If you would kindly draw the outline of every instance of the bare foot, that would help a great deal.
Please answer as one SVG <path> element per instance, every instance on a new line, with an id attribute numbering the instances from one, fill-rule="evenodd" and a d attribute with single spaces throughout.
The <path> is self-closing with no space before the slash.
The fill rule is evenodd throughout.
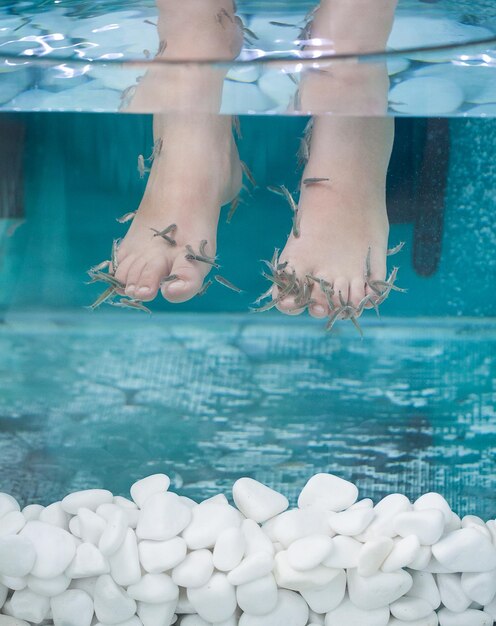
<path id="1" fill-rule="evenodd" d="M 240 192 L 242 174 L 238 153 L 232 134 L 232 121 L 230 117 L 217 115 L 222 93 L 223 74 L 209 67 L 195 68 L 162 64 L 165 73 L 153 70 L 141 81 L 129 109 L 146 110 L 147 105 L 170 113 L 154 115 L 154 144 L 161 149 L 153 161 L 144 197 L 128 232 L 118 249 L 116 278 L 125 285 L 125 294 L 140 301 L 154 300 L 160 288 L 164 297 L 171 302 L 184 302 L 197 294 L 212 266 L 208 263 L 191 257 L 191 248 L 197 255 L 213 258 L 216 253 L 216 233 L 220 209 Z M 159 53 L 163 60 L 187 58 L 183 42 L 188 42 L 188 50 L 199 58 L 231 58 L 237 55 L 242 41 L 242 34 L 234 15 L 232 0 L 192 0 L 187 4 L 174 0 L 160 0 L 159 32 L 164 42 Z M 206 103 L 204 111 L 193 110 L 199 102 Z M 159 233 L 174 225 L 163 237 Z"/>
<path id="2" fill-rule="evenodd" d="M 389 228 L 385 200 L 385 183 L 393 136 L 393 121 L 385 118 L 348 118 L 320 117 L 315 119 L 309 159 L 302 180 L 321 178 L 330 180 L 302 185 L 298 211 L 299 219 L 299 237 L 292 232 L 280 258 L 280 263 L 286 263 L 289 271 L 293 269 L 302 283 L 310 276 L 325 280 L 332 288 L 331 307 L 325 293 L 315 281 L 310 281 L 312 303 L 309 308 L 311 315 L 320 318 L 330 315 L 332 306 L 339 307 L 345 302 L 357 307 L 366 295 L 374 296 L 374 292 L 366 285 L 365 274 L 366 261 L 370 250 L 370 281 L 385 279 L 387 247 Z M 295 297 L 291 295 L 280 300 L 277 305 L 281 312 L 296 314 L 302 312 Z M 275 286 L 272 297 L 280 299 L 279 289 Z"/>

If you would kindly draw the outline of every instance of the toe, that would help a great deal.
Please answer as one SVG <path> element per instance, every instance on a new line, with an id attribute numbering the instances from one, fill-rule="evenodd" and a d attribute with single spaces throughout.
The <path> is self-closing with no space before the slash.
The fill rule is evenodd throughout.
<path id="1" fill-rule="evenodd" d="M 288 296 L 281 300 L 275 307 L 281 312 L 288 315 L 298 315 L 302 313 L 303 309 L 297 309 L 295 300 L 294 296 Z"/>
<path id="2" fill-rule="evenodd" d="M 150 301 L 155 299 L 159 289 L 161 280 L 168 274 L 168 264 L 161 260 L 154 260 L 148 262 L 143 268 L 137 282 L 137 286 L 135 292 L 136 297 L 140 300 L 145 301 Z"/>
<path id="3" fill-rule="evenodd" d="M 312 291 L 312 296 L 311 296 L 313 303 L 309 308 L 309 312 L 312 317 L 319 319 L 326 317 L 329 313 L 329 308 L 326 296 L 322 291 L 321 287 L 317 284 L 314 284 Z"/>
<path id="4" fill-rule="evenodd" d="M 366 286 L 364 280 L 361 278 L 357 278 L 350 281 L 349 298 L 350 304 L 357 308 L 365 296 L 365 290 Z"/>
<path id="5" fill-rule="evenodd" d="M 115 278 L 125 285 L 127 282 L 128 273 L 130 269 L 134 263 L 138 258 L 134 255 L 129 255 L 121 262 L 119 264 L 115 273 Z"/>
<path id="6" fill-rule="evenodd" d="M 189 300 L 195 296 L 201 288 L 205 276 L 208 272 L 209 267 L 200 267 L 199 262 L 189 262 L 184 259 L 184 255 L 179 254 L 170 271 L 171 275 L 177 275 L 177 280 L 164 284 L 161 289 L 163 297 L 170 302 L 175 303 L 181 303 Z"/>
<path id="7" fill-rule="evenodd" d="M 125 292 L 126 295 L 132 298 L 136 298 L 136 291 L 139 279 L 142 271 L 146 264 L 146 259 L 142 257 L 138 257 L 132 264 L 129 268 L 126 279 L 125 284 L 126 285 Z"/>

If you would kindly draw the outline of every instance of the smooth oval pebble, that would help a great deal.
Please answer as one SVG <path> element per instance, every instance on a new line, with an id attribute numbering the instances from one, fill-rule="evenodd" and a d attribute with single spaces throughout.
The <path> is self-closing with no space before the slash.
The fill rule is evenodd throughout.
<path id="1" fill-rule="evenodd" d="M 244 538 L 245 550 L 245 555 L 248 555 L 261 552 L 268 552 L 272 554 L 274 553 L 274 546 L 271 540 L 255 521 L 247 519 L 242 522 L 241 529 Z"/>
<path id="2" fill-rule="evenodd" d="M 329 555 L 333 548 L 333 540 L 327 535 L 320 535 L 316 534 L 296 540 L 288 547 L 287 552 L 288 562 L 294 569 L 304 571 L 312 569 L 321 564 Z"/>
<path id="3" fill-rule="evenodd" d="M 323 587 L 330 583 L 339 573 L 340 569 L 334 569 L 323 566 L 318 566 L 310 570 L 303 571 L 295 570 L 289 563 L 286 551 L 281 551 L 275 555 L 274 574 L 275 578 L 279 586 L 283 588 L 298 591 Z"/>
<path id="4" fill-rule="evenodd" d="M 347 596 L 344 601 L 335 609 L 327 613 L 325 620 L 325 626 L 387 626 L 389 621 L 390 613 L 388 607 L 383 607 L 370 610 L 364 610 L 354 605 Z"/>
<path id="5" fill-rule="evenodd" d="M 444 530 L 445 518 L 442 511 L 435 509 L 426 509 L 401 513 L 397 515 L 394 521 L 394 528 L 398 535 L 405 537 L 412 535 L 417 536 L 421 545 L 432 545 L 440 539 Z"/>
<path id="6" fill-rule="evenodd" d="M 15 591 L 10 600 L 12 611 L 18 618 L 37 624 L 43 621 L 48 615 L 50 608 L 50 602 L 49 597 L 41 596 L 26 588 L 26 589 Z"/>
<path id="7" fill-rule="evenodd" d="M 38 578 L 31 575 L 27 577 L 27 586 L 35 593 L 42 596 L 51 597 L 58 595 L 66 590 L 69 586 L 71 579 L 64 574 L 62 574 L 54 578 L 49 579 L 43 578 Z"/>
<path id="8" fill-rule="evenodd" d="M 431 573 L 418 571 L 411 571 L 412 581 L 412 588 L 405 594 L 409 597 L 417 597 L 426 600 L 431 606 L 434 611 L 441 605 L 441 600 L 437 584 L 434 577 Z"/>
<path id="9" fill-rule="evenodd" d="M 278 492 L 257 481 L 250 478 L 241 478 L 234 483 L 233 488 L 233 497 L 235 504 L 245 517 L 260 523 L 264 522 L 286 510 L 289 505 L 288 499 Z"/>
<path id="10" fill-rule="evenodd" d="M 200 549 L 189 553 L 183 561 L 172 570 L 172 580 L 179 586 L 189 588 L 200 587 L 207 583 L 211 576 L 214 570 L 212 553 L 208 550 L 204 549 Z"/>
<path id="11" fill-rule="evenodd" d="M 52 618 L 54 622 L 54 626 L 91 626 L 94 611 L 92 598 L 86 593 L 80 590 L 68 590 L 51 599 L 51 604 Z"/>
<path id="12" fill-rule="evenodd" d="M 406 622 L 404 620 L 400 620 L 394 617 L 391 617 L 389 623 L 388 621 L 388 626 L 405 626 L 406 623 L 409 626 L 438 626 L 439 623 L 437 613 L 431 612 L 427 617 L 417 620 L 410 621 Z"/>
<path id="13" fill-rule="evenodd" d="M 458 612 L 463 612 L 470 606 L 471 602 L 463 590 L 461 584 L 461 576 L 458 574 L 438 574 L 436 578 L 442 604 L 451 611 Z"/>
<path id="14" fill-rule="evenodd" d="M 6 537 L 0 538 L 0 574 L 5 576 L 22 577 L 30 573 L 34 565 L 36 557 L 36 552 L 31 542 L 26 538 L 15 535 L 11 535 Z"/>
<path id="15" fill-rule="evenodd" d="M 346 574 L 344 570 L 340 570 L 338 574 L 334 577 L 332 581 L 324 587 L 300 591 L 303 597 L 313 611 L 320 614 L 327 613 L 335 609 L 340 605 L 344 598 L 346 589 Z"/>
<path id="16" fill-rule="evenodd" d="M 23 514 L 19 511 L 10 511 L 3 516 L 0 520 L 0 538 L 5 536 L 17 534 L 24 526 L 26 524 L 26 520 Z"/>
<path id="17" fill-rule="evenodd" d="M 69 530 L 69 525 L 70 515 L 64 511 L 63 507 L 61 502 L 55 502 L 44 508 L 39 514 L 38 520 L 57 526 L 65 530 Z"/>
<path id="18" fill-rule="evenodd" d="M 429 492 L 421 496 L 414 502 L 413 506 L 414 510 L 437 509 L 443 513 L 445 524 L 449 524 L 452 514 L 452 512 L 449 504 L 443 496 L 437 493 Z"/>
<path id="19" fill-rule="evenodd" d="M 110 571 L 111 576 L 118 585 L 125 586 L 131 585 L 137 583 L 141 577 L 141 570 L 138 552 L 138 548 L 136 536 L 132 529 L 128 527 L 124 541 L 118 550 L 113 555 L 109 557 Z"/>
<path id="20" fill-rule="evenodd" d="M 356 508 L 329 515 L 328 519 L 331 529 L 336 533 L 340 535 L 353 536 L 357 535 L 363 532 L 372 521 L 375 516 L 373 509 L 367 508 Z"/>
<path id="21" fill-rule="evenodd" d="M 42 578 L 53 578 L 63 573 L 75 556 L 76 546 L 74 538 L 66 531 L 58 527 L 35 520 L 28 522 L 20 532 L 20 536 L 30 541 L 34 548 L 36 555 L 36 559 L 30 574 Z"/>
<path id="22" fill-rule="evenodd" d="M 239 565 L 228 573 L 228 581 L 235 586 L 247 583 L 262 577 L 271 572 L 274 566 L 274 556 L 267 552 L 260 552 L 246 556 Z"/>
<path id="23" fill-rule="evenodd" d="M 84 542 L 92 543 L 98 545 L 100 539 L 106 527 L 106 523 L 104 519 L 88 508 L 83 507 L 79 509 L 77 517 L 71 519 L 69 523 L 71 529 L 74 520 L 78 519 L 78 529 L 80 537 Z"/>
<path id="24" fill-rule="evenodd" d="M 176 537 L 166 541 L 148 541 L 144 540 L 139 542 L 138 546 L 140 562 L 144 570 L 151 574 L 161 573 L 174 568 L 178 565 L 185 559 L 187 552 L 187 548 L 186 543 L 182 537 Z"/>
<path id="25" fill-rule="evenodd" d="M 299 539 L 317 534 L 331 534 L 332 532 L 329 526 L 326 513 L 320 509 L 308 508 L 303 509 L 292 509 L 281 514 L 272 520 L 269 526 L 264 526 L 264 531 L 269 532 L 272 540 L 280 543 L 286 548 Z"/>
<path id="26" fill-rule="evenodd" d="M 23 589 L 27 586 L 26 577 L 18 577 L 4 576 L 0 576 L 0 583 L 7 587 L 9 589 L 15 591 Z"/>
<path id="27" fill-rule="evenodd" d="M 440 626 L 493 626 L 493 620 L 491 615 L 479 610 L 469 609 L 461 613 L 454 613 L 443 607 L 438 614 Z"/>
<path id="28" fill-rule="evenodd" d="M 395 542 L 393 548 L 381 566 L 382 571 L 388 573 L 396 571 L 409 565 L 413 562 L 420 552 L 420 543 L 418 537 L 415 535 L 410 535 Z"/>
<path id="29" fill-rule="evenodd" d="M 123 510 L 116 507 L 107 522 L 106 527 L 101 536 L 98 544 L 98 548 L 104 556 L 110 556 L 116 552 L 124 542 L 128 528 L 127 518 Z"/>
<path id="30" fill-rule="evenodd" d="M 136 600 L 148 603 L 157 604 L 177 600 L 179 593 L 179 588 L 173 581 L 171 577 L 166 574 L 145 574 L 138 583 L 131 585 L 127 588 L 127 595 Z"/>
<path id="31" fill-rule="evenodd" d="M 23 620 L 10 616 L 4 615 L 0 615 L 0 626 L 29 626 L 31 625 L 27 622 Z"/>
<path id="32" fill-rule="evenodd" d="M 496 595 L 496 569 L 488 572 L 476 573 L 463 573 L 461 577 L 461 582 L 462 588 L 466 595 L 473 601 L 483 606 L 491 603 Z"/>
<path id="33" fill-rule="evenodd" d="M 432 546 L 432 552 L 434 556 L 440 564 L 453 571 L 460 572 L 474 572 L 489 571 L 496 568 L 496 548 L 489 540 L 476 530 L 472 528 L 463 528 L 450 533 L 442 538 L 439 542 Z"/>
<path id="34" fill-rule="evenodd" d="M 191 520 L 189 524 L 182 534 L 190 550 L 196 550 L 206 548 L 213 548 L 219 536 L 225 529 L 233 527 L 240 527 L 243 518 L 239 511 L 225 502 L 221 499 L 211 499 L 189 509 L 191 513 Z"/>
<path id="35" fill-rule="evenodd" d="M 6 493 L 0 492 L 0 519 L 8 513 L 14 511 L 20 511 L 20 506 L 16 499 L 10 495 Z"/>
<path id="36" fill-rule="evenodd" d="M 302 508 L 310 506 L 336 512 L 343 511 L 355 503 L 358 497 L 358 489 L 354 484 L 331 474 L 320 473 L 313 476 L 306 484 L 299 496 L 298 501 L 298 506 Z"/>
<path id="37" fill-rule="evenodd" d="M 220 572 L 215 572 L 205 586 L 187 589 L 187 597 L 198 614 L 207 621 L 216 623 L 224 621 L 230 618 L 235 612 L 237 605 L 235 588 L 228 580 L 225 574 Z"/>
<path id="38" fill-rule="evenodd" d="M 419 542 L 419 550 L 417 555 L 408 565 L 409 569 L 421 570 L 425 570 L 432 558 L 432 551 L 430 546 L 420 546 Z"/>
<path id="39" fill-rule="evenodd" d="M 350 599 L 353 603 L 360 608 L 367 610 L 381 608 L 387 606 L 398 599 L 409 591 L 413 583 L 412 576 L 407 572 L 403 570 L 392 573 L 386 573 L 380 572 L 368 577 L 361 577 L 356 570 L 348 570 L 348 591 Z"/>
<path id="40" fill-rule="evenodd" d="M 220 571 L 229 571 L 238 566 L 241 562 L 245 552 L 245 540 L 243 532 L 240 528 L 226 528 L 219 536 L 215 544 L 213 552 L 213 563 L 216 569 Z"/>
<path id="41" fill-rule="evenodd" d="M 164 474 L 155 474 L 137 481 L 131 486 L 130 493 L 133 500 L 139 508 L 142 508 L 148 498 L 152 495 L 165 492 L 169 489 L 170 483 L 170 478 Z"/>
<path id="42" fill-rule="evenodd" d="M 278 590 L 276 582 L 273 575 L 271 573 L 250 582 L 238 585 L 236 589 L 236 595 L 238 604 L 242 611 L 246 612 L 252 615 L 265 615 L 271 612 L 276 607 L 278 598 Z"/>
<path id="43" fill-rule="evenodd" d="M 464 94 L 460 86 L 450 80 L 427 76 L 418 78 L 411 78 L 397 84 L 391 89 L 389 97 L 391 108 L 402 113 L 408 113 L 420 116 L 433 116 L 455 112 L 463 104 Z"/>
<path id="44" fill-rule="evenodd" d="M 41 505 L 37 504 L 26 505 L 22 510 L 22 512 L 27 522 L 28 521 L 35 520 L 39 519 L 39 516 L 45 507 Z"/>
<path id="45" fill-rule="evenodd" d="M 166 540 L 171 539 L 183 531 L 188 525 L 191 519 L 191 509 L 184 504 L 177 495 L 171 492 L 152 494 L 147 498 L 139 516 L 136 530 L 136 534 L 139 539 L 160 540 Z"/>
<path id="46" fill-rule="evenodd" d="M 177 601 L 166 602 L 159 604 L 153 604 L 138 602 L 137 614 L 144 626 L 168 626 L 173 623 Z"/>
<path id="47" fill-rule="evenodd" d="M 309 612 L 308 606 L 302 597 L 297 593 L 283 589 L 279 591 L 277 605 L 271 612 L 265 615 L 251 615 L 247 613 L 243 613 L 239 620 L 239 626 L 305 626 L 307 623 Z"/>
<path id="48" fill-rule="evenodd" d="M 337 536 L 333 538 L 333 547 L 330 554 L 323 562 L 326 567 L 335 568 L 342 568 L 349 569 L 358 567 L 358 560 L 363 544 L 353 538 L 345 536 Z"/>
<path id="49" fill-rule="evenodd" d="M 73 579 L 84 578 L 103 575 L 110 572 L 110 567 L 107 559 L 105 558 L 97 547 L 90 543 L 82 543 L 77 547 L 74 559 L 66 570 L 66 575 Z"/>
<path id="50" fill-rule="evenodd" d="M 410 622 L 413 621 L 429 617 L 432 613 L 432 607 L 428 601 L 420 598 L 409 597 L 403 597 L 392 603 L 390 607 L 391 614 L 398 619 Z"/>
<path id="51" fill-rule="evenodd" d="M 101 489 L 89 489 L 68 494 L 61 502 L 62 509 L 67 513 L 75 516 L 80 508 L 86 508 L 95 511 L 98 506 L 104 503 L 112 502 L 113 496 L 110 491 Z"/>
<path id="52" fill-rule="evenodd" d="M 393 538 L 396 534 L 394 527 L 394 521 L 397 515 L 404 512 L 412 510 L 412 505 L 406 496 L 399 494 L 390 494 L 379 501 L 374 508 L 375 517 L 363 533 L 355 537 L 361 541 L 365 541 L 385 536 Z"/>
<path id="53" fill-rule="evenodd" d="M 388 537 L 381 537 L 383 538 L 373 539 L 367 542 L 363 545 L 358 558 L 358 574 L 361 576 L 370 576 L 376 573 L 380 568 L 389 554 L 390 554 L 394 546 L 394 543 L 392 539 Z"/>
<path id="54" fill-rule="evenodd" d="M 123 588 L 117 585 L 110 575 L 101 575 L 96 582 L 94 592 L 94 608 L 96 616 L 100 622 L 111 624 L 117 624 L 131 618 L 136 612 L 137 605 L 135 601 L 127 596 Z"/>

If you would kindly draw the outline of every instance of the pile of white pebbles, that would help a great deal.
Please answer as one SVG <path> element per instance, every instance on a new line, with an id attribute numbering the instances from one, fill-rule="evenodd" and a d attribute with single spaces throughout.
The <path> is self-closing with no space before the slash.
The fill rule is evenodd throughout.
<path id="1" fill-rule="evenodd" d="M 99 489 L 76 492 L 49 506 L 27 505 L 22 511 L 14 497 L 0 493 L 0 626 L 21 626 L 44 623 L 59 626 L 166 626 L 175 623 L 185 626 L 399 626 L 491 626 L 496 620 L 496 520 L 486 522 L 472 514 L 460 519 L 440 494 L 427 493 L 412 504 L 404 495 L 393 493 L 374 505 L 370 499 L 359 500 L 357 486 L 331 474 L 317 474 L 311 478 L 300 493 L 297 508 L 288 509 L 288 498 L 251 478 L 242 478 L 233 485 L 234 508 L 222 494 L 198 503 L 169 491 L 169 477 L 157 473 L 133 484 L 130 500 Z"/>

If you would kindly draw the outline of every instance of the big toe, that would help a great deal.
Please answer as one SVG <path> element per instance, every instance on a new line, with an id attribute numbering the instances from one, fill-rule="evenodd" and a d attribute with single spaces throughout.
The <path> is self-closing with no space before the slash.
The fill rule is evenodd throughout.
<path id="1" fill-rule="evenodd" d="M 190 262 L 182 258 L 178 257 L 172 267 L 171 272 L 171 276 L 178 277 L 171 281 L 166 282 L 162 285 L 161 290 L 163 297 L 170 302 L 175 303 L 180 303 L 188 301 L 196 295 L 201 288 L 205 274 L 205 269 L 199 267 L 199 262 Z"/>

